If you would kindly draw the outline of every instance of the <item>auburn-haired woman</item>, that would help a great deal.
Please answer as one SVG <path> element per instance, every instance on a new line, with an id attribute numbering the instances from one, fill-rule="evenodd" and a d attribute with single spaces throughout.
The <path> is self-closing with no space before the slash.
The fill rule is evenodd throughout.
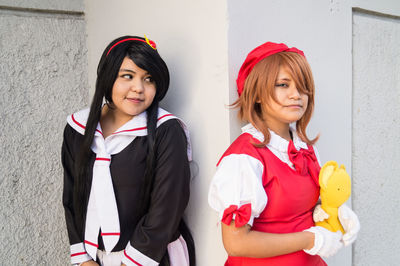
<path id="1" fill-rule="evenodd" d="M 348 228 L 347 236 L 342 238 L 341 232 L 334 233 L 314 225 L 313 211 L 319 197 L 318 175 L 320 168 L 317 151 L 313 146 L 317 139 L 307 137 L 306 128 L 313 112 L 314 102 L 314 84 L 311 69 L 302 51 L 282 44 L 268 42 L 259 46 L 249 53 L 239 72 L 237 83 L 239 98 L 234 105 L 239 108 L 239 117 L 250 123 L 242 128 L 242 133 L 230 146 L 219 161 L 217 171 L 210 186 L 209 203 L 212 208 L 219 212 L 221 218 L 223 242 L 229 256 L 225 265 L 266 265 L 295 266 L 326 265 L 320 256 L 327 257 L 336 253 L 342 247 L 344 239 L 354 241 L 357 232 Z"/>

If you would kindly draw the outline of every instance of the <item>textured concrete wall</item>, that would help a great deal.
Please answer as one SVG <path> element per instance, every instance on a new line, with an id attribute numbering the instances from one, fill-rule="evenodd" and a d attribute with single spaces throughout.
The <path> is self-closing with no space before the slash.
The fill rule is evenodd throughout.
<path id="1" fill-rule="evenodd" d="M 84 9 L 84 4 L 83 0 L 67 0 L 69 1 L 61 0 L 0 0 L 0 6 L 7 7 L 11 7 L 15 9 L 38 9 L 37 11 L 45 10 L 49 11 L 53 10 L 57 12 L 82 12 Z"/>
<path id="2" fill-rule="evenodd" d="M 400 202 L 399 192 L 400 188 L 400 143 L 399 139 L 400 125 L 400 19 L 373 15 L 356 12 L 353 17 L 353 155 L 353 206 L 357 210 L 362 225 L 358 241 L 355 243 L 354 254 L 354 265 L 399 265 L 400 257 L 400 245 L 398 239 L 400 235 L 400 214 L 399 210 Z"/>
<path id="3" fill-rule="evenodd" d="M 15 1 L 17 6 L 5 6 L 9 1 L 0 1 L 0 10 L 0 158 L 0 265 L 67 265 L 69 261 L 69 250 L 61 201 L 62 173 L 60 162 L 60 151 L 66 115 L 86 105 L 88 93 L 87 82 L 87 56 L 85 38 L 85 23 L 81 9 L 84 4 L 80 3 L 77 10 L 71 7 L 66 10 L 39 10 L 25 9 L 23 3 L 27 3 L 26 7 L 32 8 L 28 1 Z M 47 3 L 53 2 L 53 6 L 67 1 L 43 1 Z"/>

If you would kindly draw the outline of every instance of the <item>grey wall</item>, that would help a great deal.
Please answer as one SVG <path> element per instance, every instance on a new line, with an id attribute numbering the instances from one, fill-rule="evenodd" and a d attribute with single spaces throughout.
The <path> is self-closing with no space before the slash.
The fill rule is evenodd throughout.
<path id="1" fill-rule="evenodd" d="M 399 194 L 400 188 L 400 143 L 399 139 L 400 121 L 400 17 L 393 18 L 365 13 L 355 12 L 353 16 L 353 134 L 353 147 L 352 151 L 353 163 L 353 206 L 357 209 L 362 225 L 359 237 L 355 244 L 354 255 L 354 265 L 398 265 L 400 258 L 400 245 L 398 239 L 400 235 L 400 214 L 399 210 L 400 200 Z"/>
<path id="2" fill-rule="evenodd" d="M 82 1 L 63 1 L 0 1 L 0 152 L 0 265 L 67 265 L 69 261 L 69 249 L 61 203 L 62 173 L 60 162 L 60 151 L 66 115 L 79 109 L 87 104 L 88 89 L 87 84 L 87 56 L 85 38 L 85 26 Z"/>

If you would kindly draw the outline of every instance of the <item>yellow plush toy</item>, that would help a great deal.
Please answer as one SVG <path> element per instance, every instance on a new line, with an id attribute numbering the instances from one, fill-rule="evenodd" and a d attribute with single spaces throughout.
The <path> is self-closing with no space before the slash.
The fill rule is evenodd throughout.
<path id="1" fill-rule="evenodd" d="M 338 218 L 338 207 L 342 205 L 350 197 L 351 191 L 351 181 L 350 177 L 346 171 L 345 167 L 342 164 L 339 168 L 337 162 L 333 161 L 327 161 L 321 169 L 319 175 L 320 193 L 321 203 L 321 207 L 330 217 L 320 222 L 316 222 L 316 226 L 321 226 L 333 232 L 340 230 L 344 233 L 343 228 Z"/>

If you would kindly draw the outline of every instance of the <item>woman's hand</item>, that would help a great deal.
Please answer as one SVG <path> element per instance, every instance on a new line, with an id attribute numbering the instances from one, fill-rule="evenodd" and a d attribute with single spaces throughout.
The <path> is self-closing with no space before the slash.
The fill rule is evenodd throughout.
<path id="1" fill-rule="evenodd" d="M 98 266 L 100 265 L 96 262 L 92 260 L 91 260 L 84 262 L 80 265 L 83 266 Z"/>
<path id="2" fill-rule="evenodd" d="M 314 226 L 304 231 L 314 233 L 314 246 L 303 251 L 311 255 L 318 255 L 322 257 L 328 257 L 332 256 L 337 253 L 339 249 L 343 248 L 342 238 L 342 234 L 340 230 L 336 232 L 332 232 L 322 227 L 318 226 Z"/>
<path id="3" fill-rule="evenodd" d="M 359 220 L 357 216 L 346 204 L 342 204 L 338 209 L 338 217 L 343 228 L 345 232 L 342 238 L 342 241 L 346 247 L 351 244 L 356 240 L 358 233 L 360 229 L 360 224 Z M 322 209 L 319 203 L 315 208 L 313 214 L 313 218 L 314 222 L 319 222 L 329 218 L 329 215 Z"/>
<path id="4" fill-rule="evenodd" d="M 359 220 L 357 216 L 347 205 L 343 204 L 339 207 L 338 212 L 338 217 L 345 231 L 345 233 L 342 238 L 342 240 L 345 246 L 347 246 L 351 244 L 356 240 L 358 233 L 360 229 L 360 224 Z"/>
<path id="5" fill-rule="evenodd" d="M 121 262 L 121 266 L 126 266 L 126 264 L 122 263 Z"/>

